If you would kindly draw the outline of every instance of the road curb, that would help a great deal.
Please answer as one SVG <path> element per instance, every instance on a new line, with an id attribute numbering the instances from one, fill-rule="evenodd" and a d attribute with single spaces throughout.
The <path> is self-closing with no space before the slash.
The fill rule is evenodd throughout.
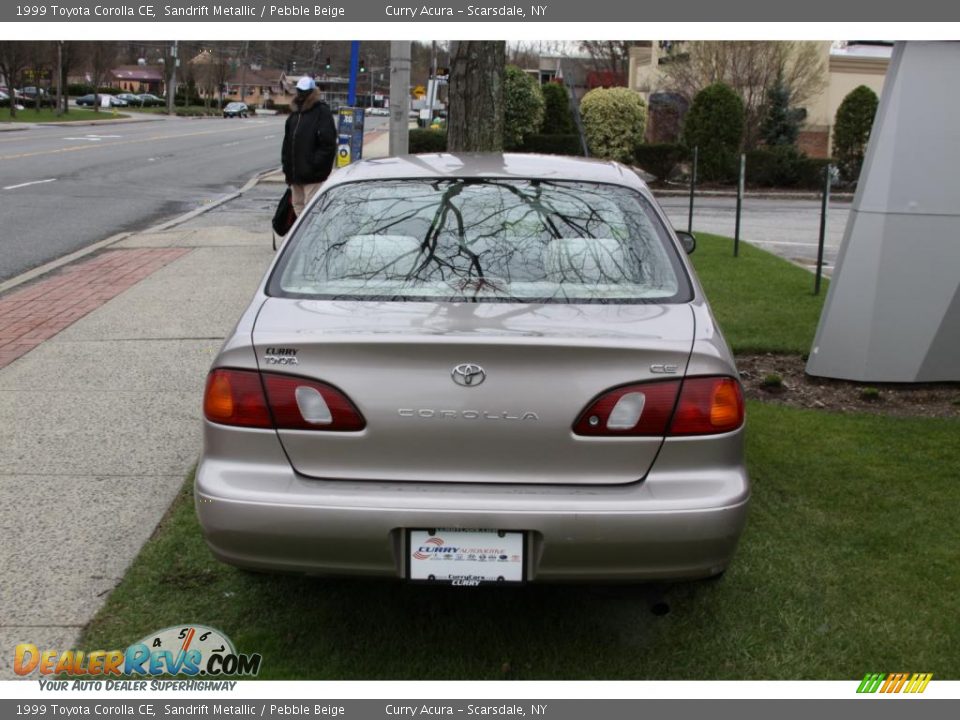
<path id="1" fill-rule="evenodd" d="M 238 190 L 214 201 L 172 219 L 142 230 L 119 233 L 27 271 L 0 284 L 0 294 L 45 275 L 64 266 L 72 263 L 132 236 L 154 232 L 161 232 L 188 221 L 240 196 L 255 186 L 266 176 L 277 171 L 272 169 L 255 174 Z"/>
<path id="2" fill-rule="evenodd" d="M 155 122 L 159 121 L 163 118 L 151 118 L 137 119 L 129 118 L 119 118 L 115 119 L 111 118 L 100 120 L 86 120 L 34 123 L 35 126 L 68 127 L 89 126 L 108 125 L 129 124 Z"/>

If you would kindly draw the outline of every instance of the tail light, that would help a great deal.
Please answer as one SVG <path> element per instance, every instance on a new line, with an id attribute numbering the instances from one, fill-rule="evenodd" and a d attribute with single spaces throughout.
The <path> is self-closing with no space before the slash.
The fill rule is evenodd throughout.
<path id="1" fill-rule="evenodd" d="M 668 433 L 673 436 L 684 435 L 700 435 L 730 432 L 740 427 L 744 420 L 744 402 L 740 383 L 736 379 L 728 377 L 696 377 L 684 381 L 679 402 Z"/>
<path id="2" fill-rule="evenodd" d="M 245 370 L 215 369 L 208 376 L 204 400 L 204 414 L 207 419 L 218 424 L 244 427 L 274 429 L 297 429 L 346 432 L 362 430 L 365 426 L 365 420 L 355 406 L 342 392 L 324 383 L 298 377 Z"/>
<path id="3" fill-rule="evenodd" d="M 349 432 L 362 430 L 365 426 L 365 420 L 350 400 L 339 390 L 324 383 L 291 376 L 264 373 L 263 376 L 268 398 L 278 429 L 299 429 Z"/>
<path id="4" fill-rule="evenodd" d="M 591 403 L 575 422 L 573 430 L 576 435 L 609 437 L 626 436 L 680 436 L 724 433 L 737 429 L 744 421 L 744 405 L 740 383 L 736 379 L 728 377 L 695 377 L 682 380 L 643 383 L 620 387 L 603 394 Z"/>
<path id="5" fill-rule="evenodd" d="M 208 375 L 204 399 L 204 416 L 212 422 L 227 425 L 256 428 L 274 428 L 264 395 L 258 372 L 250 371 L 215 369 Z"/>

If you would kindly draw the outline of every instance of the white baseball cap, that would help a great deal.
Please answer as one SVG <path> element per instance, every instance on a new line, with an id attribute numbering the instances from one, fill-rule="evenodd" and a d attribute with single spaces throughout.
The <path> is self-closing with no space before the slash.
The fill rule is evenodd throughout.
<path id="1" fill-rule="evenodd" d="M 313 78 L 308 76 L 304 76 L 297 82 L 296 87 L 297 89 L 303 91 L 308 91 L 312 90 L 317 86 Z"/>

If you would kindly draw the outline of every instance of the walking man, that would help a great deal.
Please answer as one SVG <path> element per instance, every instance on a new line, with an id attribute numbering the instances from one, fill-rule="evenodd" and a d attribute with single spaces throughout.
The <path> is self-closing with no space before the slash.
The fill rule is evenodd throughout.
<path id="1" fill-rule="evenodd" d="M 291 198 L 295 214 L 299 216 L 308 202 L 331 172 L 336 153 L 337 133 L 331 110 L 322 100 L 313 78 L 305 75 L 296 84 L 296 95 L 291 106 L 291 113 L 286 122 L 282 150 L 282 167 L 286 182 L 291 188 Z"/>

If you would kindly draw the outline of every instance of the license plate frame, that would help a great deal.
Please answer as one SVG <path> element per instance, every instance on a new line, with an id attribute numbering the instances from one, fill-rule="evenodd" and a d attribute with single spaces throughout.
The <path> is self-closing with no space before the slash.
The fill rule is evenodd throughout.
<path id="1" fill-rule="evenodd" d="M 434 528 L 429 529 L 407 528 L 404 533 L 405 581 L 416 584 L 434 584 L 473 587 L 488 585 L 521 585 L 526 583 L 528 558 L 527 535 L 526 531 L 492 529 Z"/>

